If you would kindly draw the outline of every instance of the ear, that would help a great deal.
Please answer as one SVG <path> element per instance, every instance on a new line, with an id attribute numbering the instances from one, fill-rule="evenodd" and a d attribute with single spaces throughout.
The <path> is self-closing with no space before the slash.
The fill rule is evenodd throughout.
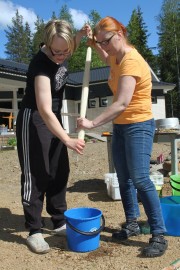
<path id="1" fill-rule="evenodd" d="M 122 31 L 119 30 L 117 33 L 117 35 L 119 38 L 123 37 L 123 35 Z"/>

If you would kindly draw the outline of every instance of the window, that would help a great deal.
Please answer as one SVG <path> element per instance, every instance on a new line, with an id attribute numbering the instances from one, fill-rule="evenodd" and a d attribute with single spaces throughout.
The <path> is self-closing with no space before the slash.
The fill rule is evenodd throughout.
<path id="1" fill-rule="evenodd" d="M 99 107 L 107 107 L 108 103 L 108 102 L 107 98 L 100 98 L 99 101 Z"/>
<path id="2" fill-rule="evenodd" d="M 81 103 L 76 104 L 78 105 L 78 114 L 80 114 L 81 104 Z"/>
<path id="3" fill-rule="evenodd" d="M 152 96 L 151 98 L 152 104 L 157 104 L 157 96 Z"/>
<path id="4" fill-rule="evenodd" d="M 96 106 L 96 100 L 94 99 L 89 99 L 88 102 L 88 108 L 95 108 Z"/>

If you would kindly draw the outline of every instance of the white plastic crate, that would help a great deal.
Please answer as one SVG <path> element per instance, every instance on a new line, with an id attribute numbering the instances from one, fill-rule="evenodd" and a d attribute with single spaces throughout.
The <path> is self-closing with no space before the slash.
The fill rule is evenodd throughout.
<path id="1" fill-rule="evenodd" d="M 114 200 L 121 200 L 121 198 L 119 189 L 119 185 L 117 177 L 117 174 L 115 173 L 108 173 L 106 174 L 105 175 L 105 181 L 107 188 L 107 193 L 109 197 L 110 197 Z"/>
<path id="2" fill-rule="evenodd" d="M 162 174 L 159 172 L 152 172 L 150 173 L 150 177 L 151 181 L 155 184 L 153 185 L 162 186 L 164 183 L 164 178 L 163 174 Z"/>

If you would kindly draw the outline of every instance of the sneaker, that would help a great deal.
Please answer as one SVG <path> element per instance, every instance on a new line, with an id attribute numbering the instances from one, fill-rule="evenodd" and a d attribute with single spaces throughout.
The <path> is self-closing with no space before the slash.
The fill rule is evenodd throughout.
<path id="1" fill-rule="evenodd" d="M 163 235 L 159 235 L 157 236 L 153 236 L 149 241 L 149 245 L 143 249 L 142 254 L 143 256 L 148 257 L 155 257 L 162 256 L 165 252 L 168 246 L 168 244 L 167 240 L 165 240 Z"/>
<path id="2" fill-rule="evenodd" d="M 41 254 L 48 253 L 50 250 L 50 248 L 48 244 L 44 239 L 41 233 L 38 233 L 28 236 L 27 241 L 26 239 L 27 245 L 33 252 Z"/>
<path id="3" fill-rule="evenodd" d="M 64 225 L 60 227 L 53 230 L 52 233 L 53 234 L 59 236 L 65 236 L 66 234 L 66 224 L 64 224 Z"/>
<path id="4" fill-rule="evenodd" d="M 126 240 L 131 236 L 136 236 L 140 234 L 140 230 L 139 226 L 137 222 L 133 222 L 128 224 L 126 223 L 122 225 L 122 229 L 119 231 L 113 233 L 112 235 L 112 239 L 116 241 L 121 241 Z"/>

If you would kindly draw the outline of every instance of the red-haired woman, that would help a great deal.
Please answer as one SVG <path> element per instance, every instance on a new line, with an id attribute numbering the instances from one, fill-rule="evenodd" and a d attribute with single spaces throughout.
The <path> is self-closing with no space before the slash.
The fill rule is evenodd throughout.
<path id="1" fill-rule="evenodd" d="M 118 21 L 111 17 L 105 17 L 96 25 L 92 35 L 92 44 L 103 61 L 110 66 L 110 73 L 108 83 L 114 95 L 113 103 L 101 114 L 91 121 L 84 118 L 78 118 L 78 127 L 81 128 L 93 129 L 106 123 L 113 120 L 113 128 L 112 147 L 113 159 L 119 182 L 121 196 L 125 214 L 126 222 L 119 231 L 115 232 L 112 236 L 113 240 L 123 241 L 132 236 L 140 235 L 140 229 L 137 220 L 140 214 L 138 204 L 136 190 L 138 191 L 147 216 L 152 236 L 147 247 L 143 249 L 142 254 L 147 257 L 153 257 L 163 255 L 168 246 L 167 241 L 163 238 L 166 231 L 163 220 L 159 199 L 154 185 L 149 176 L 150 159 L 152 150 L 155 127 L 151 106 L 151 92 L 152 86 L 150 69 L 147 63 L 139 53 L 128 41 L 126 28 Z"/>

